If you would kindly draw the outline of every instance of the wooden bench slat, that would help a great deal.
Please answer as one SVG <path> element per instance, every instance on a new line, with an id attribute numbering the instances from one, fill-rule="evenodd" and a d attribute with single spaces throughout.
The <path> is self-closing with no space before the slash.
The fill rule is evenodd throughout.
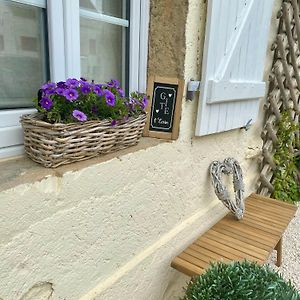
<path id="1" fill-rule="evenodd" d="M 265 223 L 261 221 L 255 220 L 252 219 L 247 216 L 245 216 L 242 221 L 243 223 L 253 227 L 256 228 L 260 229 L 265 232 L 272 234 L 276 234 L 280 236 L 282 233 L 284 228 L 273 225 Z"/>
<path id="2" fill-rule="evenodd" d="M 221 248 L 215 247 L 215 246 L 205 242 L 197 240 L 194 244 L 220 255 L 230 260 L 240 260 L 241 258 L 241 256 L 237 256 L 233 253 L 229 251 L 225 250 Z"/>
<path id="3" fill-rule="evenodd" d="M 227 234 L 234 234 L 238 240 L 242 235 L 243 238 L 248 239 L 252 241 L 258 242 L 259 240 L 259 244 L 265 245 L 263 246 L 267 249 L 273 248 L 272 247 L 274 243 L 275 242 L 267 240 L 258 238 L 258 236 L 251 233 L 244 234 L 246 233 L 237 231 L 235 227 L 231 227 L 224 224 L 217 223 L 217 224 L 213 226 L 213 229 L 217 230 L 222 229 L 227 230 L 225 231 L 229 233 Z"/>
<path id="4" fill-rule="evenodd" d="M 281 225 L 282 228 L 286 228 L 285 227 L 288 222 L 281 219 L 273 219 L 276 217 L 273 217 L 268 214 L 259 214 L 258 212 L 254 211 L 248 211 L 247 214 L 248 218 L 250 216 L 253 218 L 258 219 L 262 219 L 267 221 L 271 221 L 272 225 L 274 223 L 280 225 Z"/>
<path id="5" fill-rule="evenodd" d="M 250 198 L 249 200 L 254 198 L 257 202 L 264 203 L 270 202 L 269 203 L 280 207 L 281 208 L 285 208 L 291 211 L 292 212 L 296 212 L 297 208 L 295 205 L 282 201 L 274 199 L 259 195 L 255 194 L 252 194 L 248 197 Z"/>
<path id="6" fill-rule="evenodd" d="M 291 215 L 291 211 L 287 209 L 284 208 L 280 209 L 276 206 L 270 205 L 270 203 L 262 202 L 264 203 L 259 202 L 254 199 L 251 199 L 245 203 L 246 210 L 255 211 L 261 214 L 262 213 L 266 213 L 284 220 L 285 221 L 289 220 L 289 219 Z"/>
<path id="7" fill-rule="evenodd" d="M 277 238 L 278 237 L 270 236 L 267 232 L 260 230 L 262 229 L 255 228 L 252 226 L 250 226 L 247 224 L 239 222 L 239 226 L 238 227 L 227 220 L 223 219 L 219 222 L 222 224 L 224 224 L 235 229 L 245 233 L 246 234 L 251 234 L 255 236 L 259 239 L 263 239 L 263 240 L 271 242 L 272 244 L 276 242 Z"/>
<path id="8" fill-rule="evenodd" d="M 267 252 L 270 252 L 271 248 L 271 246 L 267 245 L 260 241 L 257 241 L 254 236 L 247 235 L 247 237 L 239 234 L 240 233 L 232 232 L 222 227 L 215 226 L 211 229 L 222 234 L 227 235 L 239 241 L 245 242 L 251 245 L 263 250 Z"/>
<path id="9" fill-rule="evenodd" d="M 232 253 L 241 259 L 245 258 L 248 259 L 257 260 L 255 259 L 259 260 L 261 259 L 258 259 L 252 255 L 244 253 L 234 248 L 233 247 L 233 246 L 225 242 L 226 243 L 221 243 L 205 236 L 202 236 L 201 239 L 202 241 L 207 243 L 218 248 Z"/>
<path id="10" fill-rule="evenodd" d="M 199 267 L 203 269 L 206 269 L 209 265 L 209 263 L 201 260 L 191 255 L 184 252 L 183 252 L 178 256 L 182 259 Z"/>
<path id="11" fill-rule="evenodd" d="M 186 253 L 209 264 L 209 263 L 220 260 L 221 258 L 221 256 L 218 257 L 220 258 L 213 258 L 204 254 L 203 251 L 199 252 L 200 251 L 194 250 L 191 246 L 184 250 L 184 253 Z M 226 259 L 226 261 L 231 261 L 228 259 Z"/>
<path id="12" fill-rule="evenodd" d="M 282 234 L 296 213 L 297 207 L 291 204 L 254 194 L 251 194 L 246 200 L 246 211 L 243 219 L 238 221 L 231 213 L 224 217 L 174 259 L 171 265 L 178 270 L 189 276 L 193 276 L 198 274 L 202 274 L 209 265 L 210 262 L 217 261 L 240 261 L 245 259 L 262 264 L 266 261 L 271 251 L 275 248 L 277 249 L 277 266 L 281 263 Z"/>
<path id="13" fill-rule="evenodd" d="M 271 224 L 264 220 L 255 220 L 249 216 L 248 214 L 246 215 L 245 215 L 243 219 L 239 221 L 239 223 L 244 224 L 252 224 L 253 222 L 253 227 L 258 228 L 263 231 L 268 233 L 273 229 L 275 233 L 281 234 L 283 229 L 283 226 L 269 225 Z M 232 220 L 232 216 L 226 216 L 224 219 Z"/>
<path id="14" fill-rule="evenodd" d="M 265 250 L 254 246 L 249 243 L 245 242 L 242 241 L 224 234 L 218 232 L 212 229 L 206 234 L 209 236 L 213 236 L 216 241 L 220 241 L 221 242 L 224 240 L 228 242 L 233 244 L 231 245 L 235 245 L 239 248 L 233 247 L 236 249 L 241 249 L 247 253 L 251 255 L 252 252 L 254 256 L 263 259 L 268 253 L 269 252 Z"/>
<path id="15" fill-rule="evenodd" d="M 193 243 L 186 249 L 191 249 L 203 254 L 207 256 L 208 257 L 212 258 L 213 260 L 217 260 L 219 261 L 223 259 L 225 261 L 229 261 L 231 260 L 227 258 L 220 254 L 218 254 L 200 246 L 194 243 Z"/>
<path id="16" fill-rule="evenodd" d="M 185 274 L 188 276 L 192 277 L 193 276 L 202 274 L 205 270 L 194 265 L 178 257 L 175 257 L 171 264 L 172 267 Z"/>
<path id="17" fill-rule="evenodd" d="M 244 253 L 247 259 L 248 258 L 255 258 L 259 260 L 264 260 L 265 255 L 260 254 L 256 252 L 254 252 L 248 248 L 247 247 L 243 247 L 239 242 L 240 241 L 235 240 L 229 243 L 226 239 L 214 236 L 210 230 L 209 234 L 206 235 L 206 237 L 219 243 L 225 246 L 227 246 L 235 250 L 239 251 L 239 253 Z"/>
<path id="18" fill-rule="evenodd" d="M 251 212 L 248 212 L 246 218 L 255 221 L 260 222 L 267 225 L 276 226 L 276 228 L 281 229 L 279 230 L 283 230 L 286 228 L 287 222 L 284 222 L 272 219 L 271 217 L 265 215 L 261 215 L 261 216 Z"/>
<path id="19" fill-rule="evenodd" d="M 288 209 L 283 209 L 285 208 L 279 209 L 276 205 L 275 207 L 270 205 L 270 204 L 265 202 L 261 203 L 260 203 L 253 201 L 247 201 L 245 207 L 246 205 L 246 211 L 248 210 L 252 211 L 254 210 L 259 213 L 261 214 L 264 213 L 269 214 L 285 221 L 287 221 L 290 219 L 291 215 L 291 211 Z"/>
<path id="20" fill-rule="evenodd" d="M 277 232 L 280 236 L 284 230 L 287 227 L 280 224 L 272 222 L 272 220 L 263 218 L 258 218 L 254 216 L 250 216 L 249 213 L 245 218 L 245 223 L 253 223 L 258 226 L 260 226 L 262 227 L 264 231 L 269 232 L 272 234 L 274 233 L 276 234 Z"/>

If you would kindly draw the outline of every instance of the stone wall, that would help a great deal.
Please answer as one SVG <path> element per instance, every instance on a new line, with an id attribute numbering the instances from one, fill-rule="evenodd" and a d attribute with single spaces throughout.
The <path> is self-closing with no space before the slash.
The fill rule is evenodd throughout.
<path id="1" fill-rule="evenodd" d="M 149 51 L 148 74 L 153 74 L 161 76 L 184 78 L 185 48 L 186 50 L 185 36 L 185 28 L 188 10 L 188 0 L 151 0 L 150 12 L 149 45 Z"/>

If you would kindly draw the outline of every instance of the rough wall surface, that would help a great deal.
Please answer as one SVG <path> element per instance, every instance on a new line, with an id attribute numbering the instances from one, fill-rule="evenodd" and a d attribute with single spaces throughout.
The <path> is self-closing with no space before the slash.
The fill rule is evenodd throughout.
<path id="1" fill-rule="evenodd" d="M 188 9 L 188 0 L 151 0 L 150 17 L 149 53 L 148 74 L 154 74 L 162 76 L 184 78 L 185 47 L 185 27 Z"/>
<path id="2" fill-rule="evenodd" d="M 0 192 L 0 300 L 36 299 L 40 294 L 41 299 L 97 299 L 164 300 L 177 299 L 188 278 L 169 267 L 172 258 L 221 217 L 226 211 L 214 195 L 208 172 L 209 164 L 214 160 L 232 156 L 239 160 L 244 171 L 246 194 L 256 189 L 255 185 L 258 174 L 256 153 L 261 146 L 260 134 L 261 126 L 259 122 L 248 131 L 237 130 L 199 138 L 193 138 L 197 101 L 186 102 L 184 98 L 179 140 L 171 143 L 165 143 L 74 172 L 67 173 L 62 177 L 49 177 L 40 182 L 26 184 Z M 183 76 L 186 80 L 199 78 L 203 43 L 206 5 L 204 0 L 175 1 L 165 0 L 153 0 L 152 5 L 149 71 L 161 76 Z M 165 35 L 163 40 L 153 45 L 157 32 L 153 32 L 154 23 L 161 23 L 164 30 L 184 32 L 184 45 L 180 42 L 176 51 L 172 47 L 176 47 L 173 34 Z M 175 26 L 178 12 L 183 15 L 179 28 Z M 277 29 L 274 24 L 270 38 L 270 42 Z M 166 7 L 165 12 L 160 12 L 158 7 Z M 165 57 L 165 68 L 161 65 Z"/>

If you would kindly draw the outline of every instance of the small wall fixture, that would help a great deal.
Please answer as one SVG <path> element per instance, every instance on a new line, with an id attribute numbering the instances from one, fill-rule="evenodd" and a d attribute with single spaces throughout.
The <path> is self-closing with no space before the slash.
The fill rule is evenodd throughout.
<path id="1" fill-rule="evenodd" d="M 192 101 L 194 99 L 195 93 L 196 92 L 200 91 L 200 86 L 201 82 L 199 81 L 193 80 L 191 79 L 188 83 L 187 89 L 186 100 L 188 101 Z"/>

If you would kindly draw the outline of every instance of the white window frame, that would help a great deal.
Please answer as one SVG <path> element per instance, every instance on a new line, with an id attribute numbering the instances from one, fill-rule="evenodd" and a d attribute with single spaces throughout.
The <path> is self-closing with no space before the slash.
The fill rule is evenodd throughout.
<path id="1" fill-rule="evenodd" d="M 48 30 L 49 59 L 50 77 L 50 81 L 60 81 L 70 77 L 80 78 L 80 17 L 79 0 L 11 0 L 18 3 L 26 4 L 42 8 L 47 8 Z M 148 32 L 149 20 L 150 0 L 128 0 L 130 3 L 130 21 L 102 14 L 98 14 L 89 13 L 90 17 L 109 23 L 129 27 L 129 92 L 138 90 L 142 92 L 146 92 L 147 72 Z M 21 115 L 34 112 L 34 109 L 8 109 L 6 110 L 0 110 L 0 158 L 22 155 L 24 153 L 23 140 L 23 135 L 19 120 Z"/>

